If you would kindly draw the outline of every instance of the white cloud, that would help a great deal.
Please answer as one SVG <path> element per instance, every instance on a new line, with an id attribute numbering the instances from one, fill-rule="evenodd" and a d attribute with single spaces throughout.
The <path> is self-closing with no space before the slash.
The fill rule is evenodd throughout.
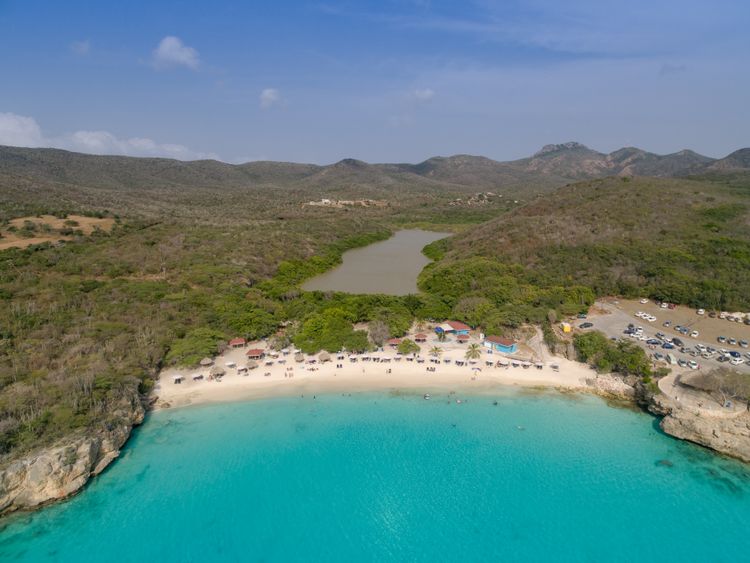
<path id="1" fill-rule="evenodd" d="M 200 63 L 198 51 L 193 48 L 186 45 L 178 37 L 172 36 L 166 36 L 161 41 L 153 53 L 153 64 L 156 69 L 162 69 L 181 66 L 196 70 Z"/>
<path id="2" fill-rule="evenodd" d="M 142 137 L 120 138 L 109 132 L 80 130 L 57 137 L 45 137 L 40 127 L 34 118 L 10 113 L 0 113 L 0 145 L 31 147 L 51 147 L 93 154 L 113 154 L 130 156 L 163 157 L 185 160 L 206 159 L 220 159 L 216 154 L 195 151 L 183 145 L 168 143 L 159 143 L 151 139 Z"/>
<path id="3" fill-rule="evenodd" d="M 412 98 L 418 101 L 423 102 L 429 101 L 434 98 L 435 94 L 433 90 L 429 88 L 423 89 L 417 89 L 412 92 L 411 95 Z"/>
<path id="4" fill-rule="evenodd" d="M 25 147 L 38 146 L 43 143 L 43 138 L 41 130 L 36 121 L 31 117 L 22 116 L 11 113 L 0 113 L 0 144 L 4 145 L 21 146 Z"/>
<path id="5" fill-rule="evenodd" d="M 260 105 L 261 109 L 268 109 L 280 102 L 281 98 L 278 90 L 273 88 L 265 88 L 261 93 L 259 97 Z"/>
<path id="6" fill-rule="evenodd" d="M 74 41 L 70 46 L 71 51 L 77 55 L 82 56 L 87 55 L 90 51 L 91 46 L 89 39 L 84 41 Z"/>

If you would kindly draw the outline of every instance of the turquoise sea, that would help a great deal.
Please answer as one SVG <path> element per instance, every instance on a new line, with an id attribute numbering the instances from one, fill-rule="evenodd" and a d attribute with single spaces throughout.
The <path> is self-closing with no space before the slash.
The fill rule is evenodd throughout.
<path id="1" fill-rule="evenodd" d="M 376 394 L 288 398 L 198 407 L 154 413 L 135 434 L 119 460 L 80 495 L 64 503 L 4 521 L 0 536 L 0 561 L 202 561 L 733 561 L 747 560 L 750 549 L 750 473 L 745 466 L 662 435 L 652 417 L 626 409 L 613 408 L 595 397 L 509 391 L 507 395 L 462 397 L 443 395 L 426 402 L 420 395 Z"/>

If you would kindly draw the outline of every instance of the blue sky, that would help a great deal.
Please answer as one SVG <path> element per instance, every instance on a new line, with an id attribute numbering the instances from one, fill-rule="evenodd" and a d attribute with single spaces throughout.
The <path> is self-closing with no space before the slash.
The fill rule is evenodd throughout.
<path id="1" fill-rule="evenodd" d="M 373 162 L 417 162 L 434 155 L 469 153 L 504 160 L 526 156 L 547 143 L 577 140 L 604 152 L 631 145 L 665 154 L 688 147 L 713 157 L 750 145 L 750 1 L 737 0 L 632 0 L 626 3 L 603 0 L 484 0 L 464 1 L 432 0 L 227 2 L 135 1 L 127 2 L 0 0 L 0 144 L 59 147 L 86 152 L 193 158 L 213 157 L 229 162 L 263 159 L 329 163 L 349 156 Z"/>

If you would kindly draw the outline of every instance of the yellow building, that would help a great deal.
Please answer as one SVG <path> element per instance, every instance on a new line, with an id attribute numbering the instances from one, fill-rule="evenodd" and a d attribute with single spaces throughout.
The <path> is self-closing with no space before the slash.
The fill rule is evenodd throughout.
<path id="1" fill-rule="evenodd" d="M 566 322 L 562 322 L 561 325 L 564 334 L 565 333 L 570 333 L 572 329 L 571 325 L 570 324 Z"/>

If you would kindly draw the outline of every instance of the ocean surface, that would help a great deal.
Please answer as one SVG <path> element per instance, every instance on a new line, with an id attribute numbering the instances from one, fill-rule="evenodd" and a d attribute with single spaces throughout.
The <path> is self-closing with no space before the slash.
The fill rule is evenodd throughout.
<path id="1" fill-rule="evenodd" d="M 0 533 L 0 561 L 160 561 L 633 561 L 743 561 L 750 552 L 750 474 L 747 467 L 660 434 L 653 418 L 627 409 L 610 407 L 598 398 L 512 391 L 502 396 L 434 395 L 430 402 L 415 394 L 382 394 L 310 396 L 186 408 L 152 414 L 127 445 L 120 459 L 76 498 L 38 512 L 7 519 Z"/>
<path id="2" fill-rule="evenodd" d="M 342 257 L 342 264 L 305 282 L 301 287 L 308 291 L 338 291 L 359 294 L 374 294 L 405 295 L 418 293 L 417 280 L 421 271 L 430 261 L 422 252 L 423 248 L 432 242 L 450 236 L 450 233 L 441 233 L 416 229 L 398 231 L 389 239 L 345 252 Z"/>

